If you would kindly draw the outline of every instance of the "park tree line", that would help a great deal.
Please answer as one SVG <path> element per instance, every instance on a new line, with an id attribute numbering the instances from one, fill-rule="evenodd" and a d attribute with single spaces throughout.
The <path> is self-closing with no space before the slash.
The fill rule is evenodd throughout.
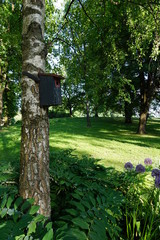
<path id="1" fill-rule="evenodd" d="M 90 125 L 89 118 L 91 114 L 97 116 L 101 113 L 105 114 L 109 111 L 122 113 L 125 117 L 125 123 L 132 123 L 132 116 L 136 114 L 140 115 L 139 122 L 138 133 L 142 134 L 146 132 L 146 126 L 147 118 L 151 104 L 154 100 L 159 101 L 159 31 L 160 29 L 159 16 L 160 5 L 155 2 L 140 0 L 142 1 L 104 1 L 98 1 L 94 3 L 90 0 L 84 1 L 66 1 L 63 17 L 59 17 L 60 13 L 55 9 L 52 1 L 46 0 L 45 36 L 46 66 L 47 71 L 59 72 L 67 76 L 63 86 L 63 109 L 68 111 L 71 117 L 76 110 L 87 115 L 87 124 Z M 22 40 L 21 36 L 22 30 L 22 0 L 17 1 L 1 1 L 1 30 L 0 60 L 1 77 L 0 84 L 0 119 L 6 117 L 6 124 L 16 114 L 21 102 L 20 82 L 22 69 L 22 50 L 21 52 Z M 54 64 L 52 60 L 58 56 L 58 63 Z"/>
<path id="2" fill-rule="evenodd" d="M 159 35 L 160 26 L 159 17 L 160 6 L 156 2 L 148 1 L 99 1 L 95 2 L 89 0 L 85 1 L 70 1 L 66 3 L 65 10 L 65 15 L 62 27 L 57 35 L 53 35 L 53 39 L 59 46 L 58 50 L 60 57 L 60 63 L 65 66 L 66 74 L 66 80 L 64 86 L 64 105 L 69 111 L 71 116 L 75 110 L 83 111 L 87 116 L 91 113 L 98 117 L 98 113 L 105 113 L 110 110 L 124 114 L 126 123 L 132 123 L 132 117 L 136 112 L 139 116 L 139 120 L 138 133 L 143 134 L 146 132 L 146 123 L 150 108 L 153 100 L 159 101 L 159 46 L 160 42 Z"/>
<path id="3" fill-rule="evenodd" d="M 5 122 L 7 125 L 16 114 L 17 114 L 20 96 L 20 84 L 22 60 L 21 55 L 21 43 L 22 21 L 22 0 L 16 1 L 0 1 L 0 17 L 1 15 L 0 22 L 0 125 L 2 125 L 2 118 Z"/>

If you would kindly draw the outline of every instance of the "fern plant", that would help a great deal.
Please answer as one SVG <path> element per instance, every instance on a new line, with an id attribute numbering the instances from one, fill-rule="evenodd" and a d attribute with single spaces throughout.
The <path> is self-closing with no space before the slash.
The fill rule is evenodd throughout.
<path id="1" fill-rule="evenodd" d="M 47 223 L 47 219 L 44 216 L 37 214 L 39 207 L 40 206 L 34 205 L 34 199 L 29 199 L 24 201 L 21 197 L 17 197 L 13 194 L 14 195 L 10 195 L 4 194 L 2 198 L 1 197 L 0 208 L 0 239 L 3 240 L 8 240 L 6 239 L 13 240 L 33 240 L 31 239 L 38 240 L 52 240 L 53 238 L 53 234 L 52 223 L 50 222 Z"/>
<path id="2" fill-rule="evenodd" d="M 121 218 L 121 207 L 123 203 L 123 197 L 121 193 L 117 188 L 118 185 L 117 180 L 114 175 L 116 174 L 113 168 L 107 169 L 100 165 L 93 159 L 89 159 L 85 157 L 79 160 L 77 157 L 73 156 L 70 151 L 66 151 L 53 156 L 51 154 L 51 192 L 54 224 L 56 229 L 55 234 L 55 240 L 69 240 L 73 239 L 78 240 L 97 240 L 118 239 L 121 230 L 119 226 L 119 222 Z"/>

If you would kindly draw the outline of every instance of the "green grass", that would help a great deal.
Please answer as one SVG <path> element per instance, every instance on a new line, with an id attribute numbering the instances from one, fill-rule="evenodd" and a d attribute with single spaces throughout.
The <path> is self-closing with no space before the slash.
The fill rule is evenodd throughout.
<path id="1" fill-rule="evenodd" d="M 105 118 L 91 119 L 91 128 L 86 127 L 86 118 L 61 118 L 50 120 L 50 151 L 54 152 L 55 151 L 67 149 L 74 149 L 73 153 L 79 156 L 86 155 L 100 160 L 101 163 L 106 166 L 112 166 L 118 169 L 122 169 L 125 162 L 127 161 L 131 161 L 135 164 L 144 162 L 144 158 L 148 157 L 152 158 L 155 166 L 158 166 L 160 158 L 160 119 L 148 120 L 147 131 L 149 133 L 143 136 L 136 134 L 138 123 L 135 119 L 132 125 L 125 125 L 123 119 L 117 118 L 118 119 Z M 5 128 L 0 131 L 0 160 L 11 162 L 19 160 L 20 142 L 20 125 L 16 125 Z"/>

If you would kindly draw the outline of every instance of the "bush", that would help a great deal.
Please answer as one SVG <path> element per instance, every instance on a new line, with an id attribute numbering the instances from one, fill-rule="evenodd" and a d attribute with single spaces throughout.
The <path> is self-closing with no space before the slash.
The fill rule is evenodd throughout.
<path id="1" fill-rule="evenodd" d="M 53 238 L 53 234 L 52 223 L 47 221 L 48 219 L 41 215 L 37 215 L 37 213 L 39 206 L 34 205 L 34 199 L 30 199 L 24 200 L 18 196 L 18 190 L 19 168 L 19 164 L 14 164 L 14 168 L 11 163 L 7 163 L 3 160 L 0 164 L 0 239 L 3 240 L 9 239 L 12 240 L 16 239 L 17 240 L 33 240 L 31 239 L 52 240 Z"/>
<path id="2" fill-rule="evenodd" d="M 138 239 L 142 240 L 147 239 L 145 240 L 159 239 L 160 233 L 160 221 L 159 216 L 160 212 L 159 197 L 160 196 L 159 187 L 158 188 L 155 186 L 153 177 L 151 175 L 152 163 L 149 159 L 145 159 L 146 168 L 141 164 L 137 165 L 136 168 L 128 169 L 125 173 L 126 177 L 126 181 L 129 180 L 129 183 L 127 187 L 124 192 L 125 200 L 125 205 L 123 211 L 123 221 L 124 225 L 121 226 L 124 230 L 123 238 L 133 240 Z M 160 172 L 158 169 L 158 175 Z M 155 171 L 153 169 L 152 173 Z M 154 172 L 157 173 L 157 171 Z"/>
<path id="3" fill-rule="evenodd" d="M 148 240 L 159 239 L 160 233 L 160 221 L 159 217 L 160 213 L 160 169 L 152 169 L 151 159 L 145 159 L 146 166 L 139 164 L 135 167 L 129 162 L 125 164 L 125 171 L 119 172 L 112 168 L 106 168 L 99 164 L 97 160 L 85 156 L 80 159 L 73 155 L 71 150 L 55 153 L 51 153 L 50 158 L 51 194 L 52 220 L 54 228 L 54 238 L 53 236 L 52 223 L 46 224 L 46 218 L 37 214 L 38 206 L 33 205 L 34 200 L 32 199 L 25 201 L 18 197 L 17 193 L 18 173 L 18 165 L 13 168 L 11 163 L 5 164 L 2 162 L 0 168 L 1 169 L 0 176 L 0 203 L 0 233 L 1 239 L 33 239 L 78 240 L 92 240 L 96 239 L 101 240 L 109 239 L 134 240 Z"/>
<path id="4" fill-rule="evenodd" d="M 94 159 L 89 159 L 86 157 L 79 159 L 71 154 L 71 150 L 57 154 L 51 154 L 50 161 L 51 159 L 51 184 L 52 212 L 54 224 L 56 228 L 55 235 L 55 240 L 64 239 L 75 239 L 79 240 L 88 239 L 94 240 L 95 239 L 103 240 L 108 239 L 118 239 L 121 229 L 118 225 L 122 215 L 121 209 L 124 199 L 121 192 L 117 188 L 118 184 L 118 173 L 112 168 L 105 168 L 97 163 Z"/>
<path id="5" fill-rule="evenodd" d="M 61 118 L 70 117 L 70 114 L 65 112 L 66 111 L 55 111 L 51 110 L 53 111 L 50 110 L 48 114 L 49 118 L 49 119 L 56 118 Z"/>
<path id="6" fill-rule="evenodd" d="M 3 240 L 10 239 L 10 240 L 14 239 L 19 240 L 26 240 L 26 239 L 30 240 L 37 239 L 48 240 L 52 240 L 53 238 L 52 222 L 47 223 L 48 219 L 41 215 L 37 215 L 37 212 L 39 208 L 39 206 L 33 205 L 34 203 L 34 199 L 23 200 L 21 197 L 17 197 L 14 195 L 10 195 L 4 194 L 2 200 L 1 198 L 0 207 L 0 239 Z"/>
<path id="7" fill-rule="evenodd" d="M 111 239 L 123 239 L 134 240 L 138 239 L 143 240 L 159 239 L 160 233 L 160 223 L 159 216 L 160 212 L 159 197 L 159 189 L 155 188 L 154 184 L 154 180 L 151 176 L 151 171 L 152 167 L 148 165 L 145 167 L 141 164 L 137 165 L 135 169 L 131 162 L 125 165 L 126 170 L 123 172 L 119 172 L 112 168 L 106 168 L 98 164 L 96 160 L 85 157 L 79 159 L 71 153 L 70 151 L 51 154 L 51 188 L 52 210 L 52 218 L 55 228 L 55 240 L 72 240 L 92 240 L 96 239 L 100 240 Z M 153 172 L 155 173 L 160 175 L 160 170 Z M 156 184 L 160 183 L 158 180 Z M 148 160 L 145 163 L 148 164 Z"/>

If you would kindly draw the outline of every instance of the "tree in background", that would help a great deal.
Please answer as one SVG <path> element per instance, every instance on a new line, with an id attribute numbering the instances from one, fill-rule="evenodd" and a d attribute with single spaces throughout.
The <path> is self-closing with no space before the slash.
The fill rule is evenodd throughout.
<path id="1" fill-rule="evenodd" d="M 15 116 L 17 112 L 20 95 L 20 81 L 19 81 L 21 74 L 21 38 L 22 16 L 22 6 L 21 0 L 16 1 L 3 1 L 0 6 L 0 13 L 1 17 L 0 22 L 0 62 L 0 118 L 2 122 L 3 116 L 7 118 L 6 122 L 10 122 L 8 120 Z M 1 122 L 0 125 L 3 123 Z"/>
<path id="2" fill-rule="evenodd" d="M 72 76 L 72 84 L 82 83 L 83 87 L 91 108 L 95 108 L 97 113 L 100 103 L 102 109 L 117 111 L 124 114 L 126 123 L 131 122 L 131 118 L 135 110 L 140 112 L 140 128 L 144 130 L 137 131 L 140 133 L 145 133 L 146 117 L 151 103 L 155 96 L 155 93 L 159 83 L 158 71 L 159 67 L 158 61 L 159 55 L 159 39 L 158 35 L 159 29 L 159 6 L 153 2 L 139 1 L 109 1 L 95 2 L 88 0 L 79 2 L 72 1 L 67 3 L 66 8 L 68 10 L 65 16 L 65 27 L 57 39 L 61 41 L 61 56 L 62 62 L 65 66 L 68 77 Z M 143 71 L 145 84 L 142 83 L 142 73 Z M 144 98 L 144 92 L 148 88 L 147 93 Z"/>
<path id="3" fill-rule="evenodd" d="M 131 35 L 129 46 L 131 52 L 139 67 L 139 73 L 138 71 L 140 86 L 140 114 L 138 132 L 140 134 L 146 133 L 146 129 L 147 117 L 148 116 L 150 107 L 160 83 L 159 74 L 159 70 L 160 50 L 159 52 L 160 40 L 159 34 L 160 30 L 160 19 L 159 21 L 160 8 L 159 4 L 152 2 L 147 2 L 143 1 L 134 5 L 134 11 L 133 8 L 133 3 L 130 4 L 128 8 L 128 24 Z"/>

